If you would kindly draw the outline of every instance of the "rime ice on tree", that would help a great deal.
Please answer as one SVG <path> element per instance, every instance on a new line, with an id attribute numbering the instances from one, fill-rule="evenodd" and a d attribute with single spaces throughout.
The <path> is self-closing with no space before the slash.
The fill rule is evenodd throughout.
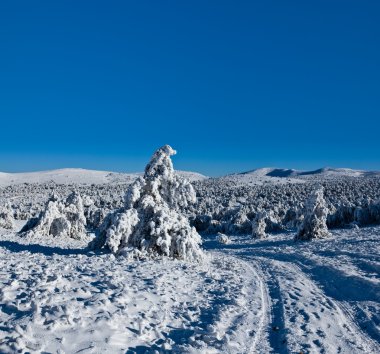
<path id="1" fill-rule="evenodd" d="M 6 202 L 4 205 L 0 206 L 0 228 L 8 229 L 12 229 L 15 227 L 14 220 L 13 211 L 11 206 L 9 202 Z"/>
<path id="2" fill-rule="evenodd" d="M 55 194 L 51 197 L 46 205 L 45 209 L 38 218 L 31 218 L 20 232 L 27 236 L 31 236 L 35 234 L 56 237 L 70 237 L 76 239 L 81 239 L 85 234 L 86 219 L 84 213 L 84 209 L 82 199 L 78 192 L 74 191 L 69 195 L 65 201 L 61 201 Z"/>
<path id="3" fill-rule="evenodd" d="M 266 219 L 268 216 L 266 212 L 264 211 L 260 211 L 262 212 L 258 212 L 255 218 L 252 222 L 252 237 L 258 239 L 267 238 L 266 227 Z"/>
<path id="4" fill-rule="evenodd" d="M 315 190 L 306 203 L 305 210 L 305 214 L 304 219 L 298 230 L 295 240 L 310 240 L 316 238 L 316 239 L 328 237 L 330 236 L 326 223 L 328 212 L 328 208 L 325 200 L 323 194 L 323 186 Z"/>
<path id="5" fill-rule="evenodd" d="M 177 175 L 174 171 L 170 156 L 176 153 L 169 145 L 165 145 L 155 152 L 145 170 L 144 177 L 138 179 L 129 187 L 125 197 L 125 207 L 121 211 L 109 214 L 99 229 L 97 238 L 89 246 L 93 248 L 107 247 L 114 253 L 120 254 L 133 250 L 137 250 L 153 254 L 157 254 L 181 259 L 192 260 L 198 259 L 203 255 L 200 248 L 201 238 L 193 226 L 191 227 L 186 217 L 180 213 L 180 209 L 196 201 L 196 195 L 192 186 L 188 181 Z"/>

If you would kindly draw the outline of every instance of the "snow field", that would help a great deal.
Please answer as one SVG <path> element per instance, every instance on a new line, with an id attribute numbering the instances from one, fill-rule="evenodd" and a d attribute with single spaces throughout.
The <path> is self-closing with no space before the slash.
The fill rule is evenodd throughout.
<path id="1" fill-rule="evenodd" d="M 255 274 L 248 271 L 244 262 L 226 255 L 213 253 L 201 264 L 197 265 L 168 259 L 135 261 L 105 253 L 86 253 L 84 241 L 68 239 L 53 240 L 44 238 L 24 239 L 12 234 L 1 236 L 0 247 L 0 352 L 5 353 L 25 352 L 82 353 L 97 353 L 101 352 L 124 353 L 127 348 L 131 351 L 185 352 L 234 353 L 242 350 L 248 353 L 257 338 L 262 318 L 262 300 L 259 284 L 260 280 Z"/>

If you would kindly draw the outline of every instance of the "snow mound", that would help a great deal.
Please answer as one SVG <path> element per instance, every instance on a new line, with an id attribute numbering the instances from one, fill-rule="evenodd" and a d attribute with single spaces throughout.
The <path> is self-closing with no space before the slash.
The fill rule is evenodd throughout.
<path id="1" fill-rule="evenodd" d="M 202 258 L 202 252 L 200 248 L 201 238 L 194 228 L 190 226 L 188 219 L 179 210 L 196 202 L 196 195 L 192 185 L 174 172 L 173 165 L 170 157 L 176 153 L 169 145 L 165 145 L 156 151 L 146 167 L 144 177 L 140 177 L 129 187 L 125 197 L 125 205 L 123 209 L 109 214 L 99 229 L 97 237 L 90 245 L 91 248 L 99 248 L 106 247 L 116 254 L 125 254 L 138 250 L 146 253 L 162 255 L 174 258 L 190 260 L 196 260 Z"/>

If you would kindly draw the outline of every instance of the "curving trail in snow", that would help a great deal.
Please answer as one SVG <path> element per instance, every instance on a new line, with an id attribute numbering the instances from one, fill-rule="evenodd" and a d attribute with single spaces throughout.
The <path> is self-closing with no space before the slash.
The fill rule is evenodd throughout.
<path id="1" fill-rule="evenodd" d="M 357 230 L 342 230 L 333 232 L 333 238 L 328 240 L 300 243 L 294 243 L 292 234 L 275 235 L 264 241 L 254 241 L 247 238 L 235 237 L 232 244 L 223 246 L 224 252 L 245 261 L 250 266 L 255 268 L 261 279 L 268 302 L 267 320 L 262 321 L 267 324 L 261 336 L 263 340 L 256 348 L 257 352 L 292 353 L 380 353 L 380 247 L 379 243 L 380 227 Z M 208 248 L 220 247 L 214 241 L 209 241 Z"/>

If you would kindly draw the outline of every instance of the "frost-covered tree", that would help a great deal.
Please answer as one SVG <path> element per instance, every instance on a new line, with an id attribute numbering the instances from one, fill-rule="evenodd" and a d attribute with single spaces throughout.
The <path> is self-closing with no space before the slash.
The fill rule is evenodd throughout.
<path id="1" fill-rule="evenodd" d="M 8 202 L 7 202 L 0 206 L 0 228 L 9 229 L 14 229 L 15 226 L 14 221 L 13 210 L 10 203 Z"/>
<path id="2" fill-rule="evenodd" d="M 99 229 L 97 237 L 90 245 L 91 248 L 99 248 L 106 247 L 116 254 L 122 254 L 137 250 L 147 253 L 167 256 L 180 259 L 195 260 L 201 258 L 202 252 L 200 248 L 201 238 L 194 227 L 191 227 L 187 218 L 180 212 L 183 208 L 196 201 L 196 194 L 191 184 L 175 173 L 172 162 L 170 157 L 176 153 L 169 145 L 165 145 L 155 152 L 145 170 L 145 174 L 130 185 L 125 197 L 125 207 L 108 215 Z"/>
<path id="3" fill-rule="evenodd" d="M 267 212 L 263 211 L 261 211 L 257 213 L 255 218 L 252 222 L 252 237 L 255 238 L 260 239 L 265 238 L 268 236 L 266 232 L 266 227 L 267 225 L 266 220 L 268 216 Z"/>
<path id="4" fill-rule="evenodd" d="M 220 243 L 225 244 L 229 244 L 231 242 L 228 236 L 222 233 L 218 232 L 217 237 L 216 235 L 216 240 Z"/>
<path id="5" fill-rule="evenodd" d="M 323 187 L 318 187 L 313 193 L 307 201 L 305 207 L 305 213 L 303 221 L 299 228 L 297 233 L 294 240 L 307 240 L 325 238 L 330 236 L 326 223 L 329 210 L 323 194 Z"/>
<path id="6" fill-rule="evenodd" d="M 40 217 L 30 219 L 20 232 L 26 236 L 41 235 L 46 236 L 50 235 L 54 237 L 70 237 L 76 239 L 80 239 L 86 234 L 86 219 L 84 215 L 84 209 L 82 199 L 78 192 L 74 191 L 65 200 L 61 200 L 55 193 L 51 196 L 46 205 L 45 210 L 38 216 Z"/>

